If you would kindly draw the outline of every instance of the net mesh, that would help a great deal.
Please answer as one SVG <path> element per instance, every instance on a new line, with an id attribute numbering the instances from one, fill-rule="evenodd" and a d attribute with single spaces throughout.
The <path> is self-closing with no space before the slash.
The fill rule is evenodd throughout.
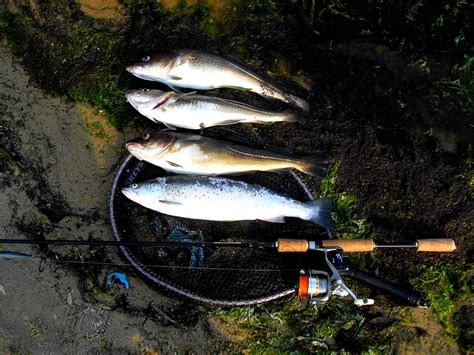
<path id="1" fill-rule="evenodd" d="M 131 247 L 122 249 L 126 257 L 138 270 L 144 276 L 168 290 L 204 302 L 228 305 L 251 304 L 278 298 L 294 292 L 298 280 L 299 270 L 314 266 L 320 262 L 312 254 L 280 253 L 273 249 L 200 247 Z M 176 241 L 239 241 L 244 240 L 273 242 L 280 238 L 299 238 L 312 240 L 322 238 L 324 230 L 315 224 L 293 218 L 287 218 L 285 224 L 281 224 L 258 221 L 218 222 L 178 218 L 162 214 L 143 207 L 127 199 L 121 192 L 121 188 L 136 182 L 141 182 L 155 177 L 167 175 L 165 171 L 157 167 L 129 156 L 124 160 L 117 173 L 110 196 L 110 214 L 114 235 L 117 240 L 130 241 L 155 241 L 159 240 Z M 306 189 L 312 185 L 304 182 L 293 173 L 254 173 L 231 178 L 263 186 L 302 201 L 309 200 Z"/>

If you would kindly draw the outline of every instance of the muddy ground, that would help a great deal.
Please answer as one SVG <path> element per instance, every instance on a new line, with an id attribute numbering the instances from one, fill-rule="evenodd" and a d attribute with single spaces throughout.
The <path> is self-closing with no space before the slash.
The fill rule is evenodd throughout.
<path id="1" fill-rule="evenodd" d="M 55 255 L 71 260 L 77 260 L 79 264 L 62 264 L 38 259 L 17 261 L 2 259 L 0 289 L 1 304 L 0 339 L 0 353 L 66 353 L 111 351 L 124 353 L 153 350 L 161 352 L 180 351 L 203 352 L 211 347 L 214 341 L 208 330 L 203 309 L 184 310 L 180 302 L 161 296 L 126 268 L 112 265 L 98 270 L 80 266 L 80 258 L 88 258 L 87 249 L 77 250 L 58 246 L 47 253 L 48 258 L 55 259 Z M 111 127 L 106 143 L 88 133 L 85 127 L 88 121 L 105 120 L 95 110 L 85 105 L 76 105 L 59 98 L 51 97 L 34 85 L 22 67 L 12 55 L 4 41 L 0 44 L 1 148 L 12 153 L 11 159 L 2 160 L 0 205 L 1 213 L 0 225 L 2 238 L 95 238 L 112 240 L 107 211 L 107 199 L 112 177 L 113 165 L 122 157 L 125 138 L 134 136 L 134 132 L 119 133 Z M 100 290 L 95 287 L 105 284 L 107 273 L 121 270 L 129 275 L 130 289 L 116 288 Z M 1 250 L 16 250 L 43 257 L 45 250 L 28 247 L 6 247 Z M 116 252 L 109 250 L 104 258 L 108 262 L 122 262 Z M 8 164 L 15 164 L 14 174 Z"/>
<path id="2" fill-rule="evenodd" d="M 411 23 L 415 36 L 389 17 L 399 15 L 401 10 L 394 6 L 389 14 L 380 9 L 367 12 L 326 1 L 319 9 L 314 2 L 302 2 L 295 12 L 291 5 L 274 8 L 278 18 L 270 17 L 264 8 L 275 2 L 258 2 L 260 7 L 250 7 L 241 27 L 232 23 L 227 30 L 210 22 L 208 17 L 181 12 L 169 15 L 151 1 L 119 4 L 115 1 L 80 1 L 78 6 L 58 2 L 50 7 L 10 0 L 8 8 L 30 32 L 9 32 L 10 43 L 2 42 L 0 49 L 1 180 L 0 185 L 0 223 L 4 237 L 33 238 L 83 238 L 112 239 L 107 213 L 107 197 L 115 167 L 124 154 L 123 143 L 151 126 L 136 117 L 136 113 L 124 104 L 123 89 L 144 84 L 125 75 L 122 66 L 152 51 L 189 47 L 217 52 L 242 60 L 270 76 L 288 90 L 308 98 L 313 108 L 306 124 L 255 127 L 261 148 L 290 147 L 298 156 L 325 150 L 333 163 L 338 162 L 336 193 L 355 195 L 354 211 L 370 225 L 370 236 L 387 243 L 422 238 L 453 238 L 458 244 L 457 252 L 449 255 L 421 254 L 396 251 L 375 252 L 375 257 L 364 260 L 363 267 L 405 287 L 427 266 L 468 268 L 472 264 L 473 212 L 472 201 L 472 145 L 474 140 L 471 93 L 439 85 L 464 53 L 448 35 L 452 28 L 443 31 Z M 81 266 L 36 260 L 12 261 L 2 259 L 0 347 L 4 352 L 151 351 L 212 351 L 230 347 L 225 329 L 218 331 L 207 321 L 206 308 L 164 296 L 124 266 L 86 266 L 83 261 L 100 259 L 112 263 L 124 262 L 115 250 L 98 250 L 93 255 L 91 249 L 14 247 L 44 258 L 82 261 Z M 459 352 L 459 348 L 430 310 L 415 310 L 401 320 L 400 331 L 391 336 L 391 349 L 400 352 Z M 455 304 L 454 321 L 464 334 L 472 334 L 472 295 Z M 283 105 L 250 95 L 223 91 L 218 94 L 268 108 L 285 109 Z M 105 276 L 112 271 L 126 271 L 132 288 L 105 288 Z M 383 307 L 375 312 L 384 319 L 401 303 L 377 293 L 372 294 Z M 410 9 L 410 16 L 436 19 L 436 14 Z M 472 346 L 472 340 L 463 338 L 462 346 Z M 174 7 L 175 1 L 163 2 L 168 9 Z M 220 12 L 211 13 L 216 22 Z M 380 329 L 371 330 L 373 338 Z"/>

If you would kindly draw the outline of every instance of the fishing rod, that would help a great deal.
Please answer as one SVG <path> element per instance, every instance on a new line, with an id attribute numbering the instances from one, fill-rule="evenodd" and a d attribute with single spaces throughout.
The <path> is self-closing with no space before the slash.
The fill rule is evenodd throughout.
<path id="1" fill-rule="evenodd" d="M 281 238 L 274 242 L 230 241 L 217 242 L 213 241 L 139 241 L 62 240 L 36 240 L 0 239 L 0 244 L 62 245 L 83 246 L 143 247 L 215 247 L 275 249 L 281 253 L 304 253 L 309 251 L 323 254 L 328 271 L 316 270 L 309 268 L 300 270 L 299 278 L 294 290 L 298 296 L 308 298 L 312 304 L 327 302 L 333 295 L 341 297 L 349 296 L 353 298 L 354 304 L 358 306 L 372 305 L 375 300 L 364 298 L 358 298 L 355 294 L 345 283 L 342 276 L 350 277 L 366 283 L 371 286 L 384 290 L 398 297 L 415 306 L 426 306 L 425 300 L 418 292 L 405 289 L 395 284 L 363 271 L 351 268 L 347 265 L 341 252 L 370 252 L 375 249 L 398 248 L 416 249 L 417 252 L 453 252 L 456 248 L 454 240 L 448 238 L 438 239 L 419 239 L 414 242 L 400 243 L 383 243 L 372 240 L 328 240 L 310 241 L 302 239 L 289 239 Z M 27 254 L 6 251 L 8 252 L 0 252 L 0 257 L 27 258 L 35 258 Z M 222 268 L 203 268 L 207 270 L 218 270 Z M 282 270 L 252 270 L 256 271 L 284 271 Z M 156 267 L 169 267 L 162 265 L 156 265 Z M 201 267 L 195 267 L 191 269 L 201 269 Z M 179 267 L 190 269 L 192 267 Z M 233 268 L 223 268 L 228 270 Z"/>
<path id="2" fill-rule="evenodd" d="M 451 252 L 455 250 L 456 246 L 454 240 L 448 238 L 438 239 L 420 239 L 413 242 L 391 244 L 378 242 L 371 240 L 354 239 L 352 240 L 340 240 L 334 239 L 328 240 L 310 241 L 302 239 L 289 239 L 281 238 L 274 242 L 242 241 L 167 241 L 163 240 L 157 241 L 117 241 L 95 240 L 81 240 L 51 239 L 42 240 L 24 239 L 0 239 L 0 244 L 17 244 L 40 245 L 71 246 L 99 246 L 122 247 L 215 247 L 238 248 L 273 249 L 277 249 L 278 252 L 305 252 L 323 247 L 337 247 L 345 252 L 370 252 L 375 249 L 396 248 L 406 248 L 415 249 L 419 252 Z"/>

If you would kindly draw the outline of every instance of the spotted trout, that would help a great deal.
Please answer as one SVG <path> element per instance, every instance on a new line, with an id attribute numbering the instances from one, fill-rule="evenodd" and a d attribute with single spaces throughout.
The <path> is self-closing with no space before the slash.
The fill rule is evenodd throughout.
<path id="1" fill-rule="evenodd" d="M 145 207 L 161 213 L 178 217 L 215 221 L 225 221 L 260 220 L 277 223 L 285 223 L 284 217 L 294 217 L 313 222 L 329 229 L 333 226 L 330 211 L 332 203 L 330 199 L 322 199 L 306 202 L 301 202 L 275 192 L 260 186 L 218 177 L 184 176 L 179 176 L 161 177 L 123 188 L 122 193 L 131 200 Z"/>
<path id="2" fill-rule="evenodd" d="M 127 90 L 126 97 L 128 102 L 143 115 L 155 122 L 160 122 L 172 129 L 176 129 L 176 127 L 188 129 L 203 129 L 209 127 L 223 125 L 229 125 L 239 123 L 259 123 L 270 124 L 276 122 L 294 122 L 300 119 L 294 112 L 276 112 L 261 110 L 255 107 L 235 101 L 209 96 L 200 95 L 193 93 L 176 93 L 172 91 L 168 92 L 157 90 L 140 89 L 142 90 Z"/>
<path id="3" fill-rule="evenodd" d="M 127 66 L 126 70 L 132 74 L 144 80 L 157 81 L 165 84 L 172 88 L 187 88 L 199 90 L 209 90 L 219 88 L 232 88 L 252 92 L 267 98 L 277 99 L 305 111 L 309 111 L 309 104 L 304 100 L 286 92 L 240 65 L 220 56 L 196 50 L 184 49 L 166 53 L 143 57 L 142 62 Z"/>
<path id="4" fill-rule="evenodd" d="M 153 135 L 148 134 L 141 138 L 135 139 L 126 143 L 126 147 L 130 153 L 138 159 L 143 160 L 160 167 L 169 172 L 181 174 L 202 175 L 222 175 L 258 171 L 279 171 L 293 168 L 308 174 L 321 177 L 325 175 L 324 161 L 315 156 L 298 159 L 289 157 L 269 151 L 255 149 L 209 138 L 204 136 L 171 132 L 161 132 Z"/>

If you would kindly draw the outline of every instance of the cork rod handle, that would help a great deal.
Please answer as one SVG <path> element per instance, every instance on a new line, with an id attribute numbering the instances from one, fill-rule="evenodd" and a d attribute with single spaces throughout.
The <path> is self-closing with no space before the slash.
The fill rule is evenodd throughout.
<path id="1" fill-rule="evenodd" d="M 295 239 L 288 239 L 280 238 L 277 242 L 277 248 L 278 252 L 305 252 L 307 251 L 309 246 L 307 240 Z"/>
<path id="2" fill-rule="evenodd" d="M 445 238 L 443 239 L 425 239 L 417 240 L 417 247 L 418 245 L 417 252 L 453 252 L 456 248 L 455 242 L 453 239 Z"/>
<path id="3" fill-rule="evenodd" d="M 339 247 L 345 252 L 369 252 L 374 250 L 375 244 L 373 240 L 359 240 L 356 239 L 352 240 L 322 240 L 322 247 Z"/>

